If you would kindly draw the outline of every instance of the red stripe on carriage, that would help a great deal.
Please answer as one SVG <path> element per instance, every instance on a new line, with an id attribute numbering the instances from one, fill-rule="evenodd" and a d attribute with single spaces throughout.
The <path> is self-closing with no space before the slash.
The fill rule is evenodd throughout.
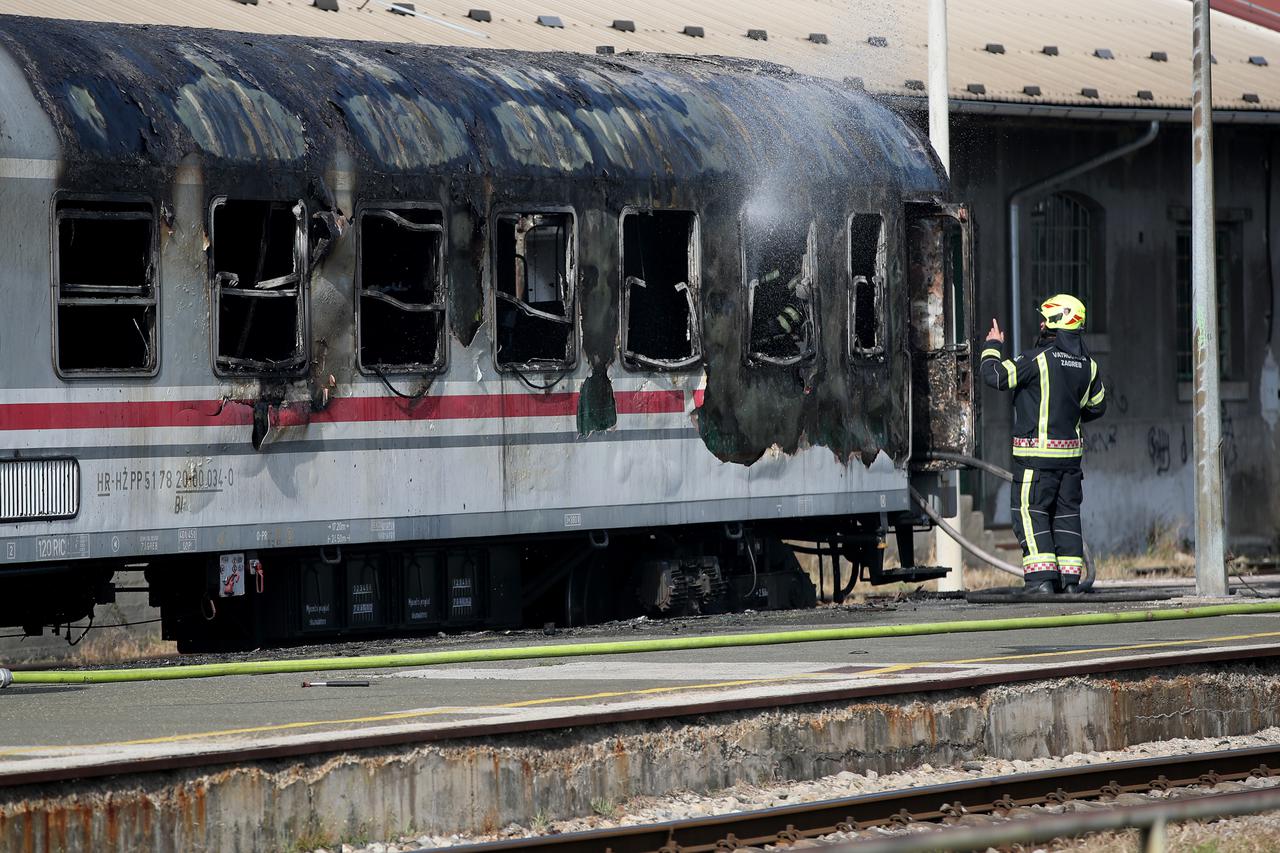
<path id="1" fill-rule="evenodd" d="M 547 394 L 536 393 L 427 396 L 415 401 L 392 397 L 335 398 L 324 411 L 312 412 L 305 401 L 271 408 L 272 423 L 278 426 L 297 426 L 312 423 L 358 423 L 367 422 L 576 416 L 580 394 L 573 392 L 555 392 Z M 188 401 L 146 401 L 75 403 L 21 403 L 0 405 L 0 430 L 50 430 L 236 426 L 252 424 L 252 404 L 239 401 L 192 400 Z M 684 411 L 684 392 L 668 390 L 614 392 L 616 410 L 619 415 L 680 413 Z"/>

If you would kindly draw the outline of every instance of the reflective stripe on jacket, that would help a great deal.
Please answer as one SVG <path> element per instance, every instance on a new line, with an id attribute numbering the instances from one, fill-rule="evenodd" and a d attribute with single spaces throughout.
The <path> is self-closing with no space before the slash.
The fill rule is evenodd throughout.
<path id="1" fill-rule="evenodd" d="M 1036 468 L 1061 468 L 1078 466 L 1083 453 L 1080 425 L 1100 417 L 1106 409 L 1105 387 L 1096 362 L 1085 351 L 1078 333 L 1059 331 L 1053 340 L 1016 358 L 1006 358 L 1002 341 L 988 341 L 984 344 L 980 370 L 985 382 L 996 389 L 1014 391 L 1013 455 L 1023 466 Z"/>

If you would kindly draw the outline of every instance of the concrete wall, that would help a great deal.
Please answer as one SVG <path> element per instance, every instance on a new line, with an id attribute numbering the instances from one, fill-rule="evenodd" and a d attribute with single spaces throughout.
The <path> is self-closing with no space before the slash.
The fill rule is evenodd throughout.
<path id="1" fill-rule="evenodd" d="M 495 833 L 503 826 L 589 815 L 598 801 L 617 802 L 637 796 L 664 796 L 680 790 L 715 791 L 734 785 L 810 779 L 841 772 L 899 772 L 927 763 L 940 767 L 982 758 L 1029 759 L 1122 748 L 1147 741 L 1249 734 L 1280 723 L 1280 676 L 1270 664 L 1212 664 L 1212 670 L 1180 668 L 818 704 L 756 712 L 727 712 L 653 722 L 590 726 L 255 762 L 221 767 L 141 773 L 52 784 L 0 788 L 0 850 L 81 851 L 293 851 L 336 846 L 343 839 L 385 838 L 403 833 Z"/>
<path id="2" fill-rule="evenodd" d="M 1087 339 L 1108 383 L 1109 412 L 1104 419 L 1087 426 L 1085 531 L 1099 552 L 1127 551 L 1144 547 L 1152 528 L 1177 529 L 1188 539 L 1194 535 L 1191 407 L 1186 387 L 1178 388 L 1175 236 L 1190 207 L 1190 133 L 1186 124 L 1165 124 L 1154 144 L 1057 188 L 1090 198 L 1102 216 L 1101 296 L 1087 307 L 1101 333 Z M 1276 178 L 1265 165 L 1272 158 L 1280 166 L 1280 130 L 1257 126 L 1220 126 L 1216 132 L 1216 186 L 1219 223 L 1229 221 L 1238 236 L 1240 283 L 1231 295 L 1234 373 L 1224 385 L 1223 423 L 1229 545 L 1237 550 L 1274 550 L 1280 542 L 1280 399 L 1277 389 L 1280 334 L 1271 335 L 1273 296 L 1266 239 L 1268 194 L 1275 195 Z M 957 196 L 970 204 L 974 212 L 977 282 L 976 330 L 982 337 L 993 316 L 1011 326 L 1007 204 L 1010 192 L 1140 136 L 1146 123 L 957 118 L 951 142 Z M 979 443 L 981 456 L 1008 465 L 1009 404 L 1005 396 L 984 388 Z M 1023 224 L 1023 348 L 1034 343 L 1035 321 L 1029 258 L 1030 227 Z M 1008 491 L 987 483 L 977 502 L 991 522 L 1008 522 Z M 1280 239 L 1273 221 L 1272 241 Z"/>

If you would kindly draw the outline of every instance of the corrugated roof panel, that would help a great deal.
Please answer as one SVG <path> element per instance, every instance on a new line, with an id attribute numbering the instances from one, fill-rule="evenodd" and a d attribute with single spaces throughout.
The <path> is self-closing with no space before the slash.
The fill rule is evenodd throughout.
<path id="1" fill-rule="evenodd" d="M 492 11 L 492 23 L 479 23 L 465 17 L 477 0 L 416 0 L 414 16 L 387 14 L 392 0 L 341 3 L 339 13 L 323 13 L 306 0 L 260 0 L 256 7 L 229 0 L 115 0 L 110 5 L 89 0 L 0 0 L 0 13 L 231 29 L 246 32 L 532 50 L 569 50 L 592 54 L 605 43 L 617 49 L 704 55 L 724 54 L 780 63 L 800 71 L 841 79 L 858 76 L 873 91 L 908 94 L 905 81 L 927 79 L 926 21 L 919 1 L 854 5 L 840 0 L 723 0 L 693 5 L 684 0 L 494 0 L 483 5 Z M 1185 0 L 1076 0 L 1067 6 L 1055 0 L 949 0 L 952 97 L 996 101 L 1186 108 L 1190 99 L 1191 8 Z M 1214 16 L 1214 95 L 1219 108 L 1280 110 L 1280 65 L 1250 65 L 1249 56 L 1280 57 L 1280 33 L 1216 12 Z M 537 25 L 540 14 L 559 17 L 564 29 Z M 614 20 L 634 20 L 634 33 L 611 28 Z M 1113 51 L 1114 60 L 1101 61 L 1092 54 L 1102 45 Z M 681 34 L 685 26 L 703 26 L 703 39 Z M 747 30 L 767 30 L 768 41 L 747 38 Z M 1004 55 L 985 52 L 988 43 L 1003 44 Z M 809 40 L 813 31 L 827 34 L 827 45 Z M 969 91 L 968 82 L 982 81 L 986 94 Z M 886 38 L 887 48 L 869 45 L 871 35 Z M 1096 87 L 1099 99 L 1085 99 L 1079 92 Z M 1166 52 L 1168 62 L 1151 61 L 1152 51 Z M 1023 94 L 1026 86 L 1040 86 L 1039 98 Z M 1043 54 L 1046 43 L 1060 48 L 1057 57 Z M 1257 104 L 1244 102 L 1242 92 L 1259 95 Z M 1138 91 L 1151 91 L 1152 101 L 1138 100 Z"/>

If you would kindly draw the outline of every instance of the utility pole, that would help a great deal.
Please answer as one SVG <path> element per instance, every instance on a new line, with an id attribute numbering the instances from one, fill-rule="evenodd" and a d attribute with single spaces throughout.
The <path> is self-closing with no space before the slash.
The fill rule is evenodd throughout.
<path id="1" fill-rule="evenodd" d="M 928 89 L 929 131 L 930 141 L 946 172 L 950 175 L 949 140 L 949 121 L 948 38 L 946 0 L 929 0 L 928 33 Z"/>
<path id="2" fill-rule="evenodd" d="M 1215 210 L 1213 160 L 1210 19 L 1210 0 L 1193 0 L 1192 157 L 1192 320 L 1194 453 L 1196 504 L 1196 570 L 1197 594 L 1209 596 L 1226 596 L 1228 589 L 1224 552 L 1223 510 L 1223 477 L 1221 461 L 1221 424 L 1218 304 L 1216 287 Z"/>
<path id="3" fill-rule="evenodd" d="M 950 175 L 949 128 L 948 35 L 947 29 L 946 0 L 929 0 L 928 35 L 928 88 L 929 132 L 931 143 L 945 171 Z M 935 560 L 937 564 L 951 567 L 953 571 L 939 580 L 938 587 L 942 592 L 964 590 L 963 555 L 959 544 L 944 533 L 940 526 L 934 528 Z M 956 470 L 941 474 L 941 492 L 955 503 L 956 513 L 947 519 L 957 530 L 961 528 L 959 517 L 959 478 Z"/>

